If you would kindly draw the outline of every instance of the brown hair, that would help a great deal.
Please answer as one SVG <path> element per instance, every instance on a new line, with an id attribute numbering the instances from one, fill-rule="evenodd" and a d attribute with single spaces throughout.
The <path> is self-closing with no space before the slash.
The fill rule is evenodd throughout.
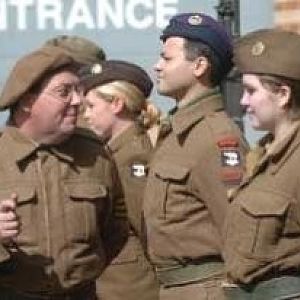
<path id="1" fill-rule="evenodd" d="M 291 118 L 294 119 L 300 119 L 300 81 L 287 78 L 278 76 L 266 75 L 256 75 L 259 77 L 260 81 L 265 88 L 274 93 L 278 92 L 281 86 L 285 85 L 291 88 L 291 95 L 288 110 L 289 108 L 289 113 Z"/>

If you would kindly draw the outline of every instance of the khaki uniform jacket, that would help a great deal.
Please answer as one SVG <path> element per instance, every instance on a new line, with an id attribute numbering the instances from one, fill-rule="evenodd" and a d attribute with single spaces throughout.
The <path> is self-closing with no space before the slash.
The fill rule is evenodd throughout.
<path id="1" fill-rule="evenodd" d="M 171 119 L 172 130 L 165 138 L 156 152 L 151 163 L 147 186 L 145 192 L 144 209 L 147 234 L 148 249 L 151 260 L 157 267 L 167 267 L 172 265 L 194 263 L 210 258 L 221 260 L 222 244 L 221 232 L 228 203 L 226 194 L 227 190 L 240 182 L 242 173 L 242 157 L 246 147 L 241 137 L 240 132 L 223 110 L 222 100 L 219 93 L 211 92 L 186 106 L 178 109 Z"/>
<path id="2" fill-rule="evenodd" d="M 16 269 L 0 276 L 0 286 L 8 286 L 20 292 L 36 293 L 59 293 L 88 283 L 95 279 L 102 271 L 108 262 L 106 258 L 112 255 L 115 240 L 111 242 L 110 237 L 120 224 L 124 223 L 124 202 L 122 208 L 121 190 L 115 167 L 99 143 L 76 133 L 66 141 L 57 146 L 38 146 L 23 136 L 16 128 L 6 127 L 0 139 L 0 200 L 8 198 L 14 193 L 18 194 L 16 211 L 21 223 L 20 233 L 11 248 L 0 244 L 0 260 L 3 261 L 10 257 L 16 261 Z M 112 222 L 113 216 L 118 218 L 116 223 Z"/>
<path id="3" fill-rule="evenodd" d="M 119 172 L 125 195 L 125 199 L 131 228 L 131 233 L 127 243 L 119 254 L 100 277 L 97 283 L 97 289 L 100 299 L 106 300 L 132 300 L 136 299 L 143 300 L 158 300 L 158 284 L 152 267 L 145 255 L 142 243 L 144 239 L 143 234 L 142 209 L 143 195 L 150 158 L 153 149 L 147 133 L 137 126 L 133 125 L 119 135 L 109 143 L 109 147 L 114 158 Z"/>
<path id="4" fill-rule="evenodd" d="M 299 175 L 300 157 L 300 129 L 298 124 L 291 132 L 287 133 L 284 139 L 270 146 L 266 153 L 265 144 L 270 139 L 270 135 L 262 140 L 259 147 L 255 149 L 257 156 L 257 162 L 249 175 L 232 197 L 225 228 L 226 246 L 226 267 L 228 276 L 231 281 L 238 283 L 253 283 L 260 280 L 287 274 L 299 273 L 300 265 L 300 179 Z"/>

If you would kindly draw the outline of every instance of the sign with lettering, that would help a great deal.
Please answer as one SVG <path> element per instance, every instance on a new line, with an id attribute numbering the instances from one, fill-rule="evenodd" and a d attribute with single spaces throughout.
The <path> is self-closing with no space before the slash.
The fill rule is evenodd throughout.
<path id="1" fill-rule="evenodd" d="M 51 29 L 72 31 L 78 28 L 84 28 L 89 30 L 104 29 L 110 26 L 116 29 L 121 29 L 127 27 L 139 30 L 146 29 L 154 26 L 160 28 L 165 27 L 169 17 L 177 13 L 178 9 L 178 0 L 98 0 L 94 1 L 80 0 L 69 1 L 57 0 L 0 0 L 0 31 L 4 31 L 13 28 L 20 31 L 25 31 L 29 29 L 43 30 L 47 30 Z"/>

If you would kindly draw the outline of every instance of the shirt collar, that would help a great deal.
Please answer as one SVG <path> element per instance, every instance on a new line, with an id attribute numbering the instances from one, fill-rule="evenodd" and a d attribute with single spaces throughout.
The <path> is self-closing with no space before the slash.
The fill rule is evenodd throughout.
<path id="1" fill-rule="evenodd" d="M 118 151 L 121 147 L 131 139 L 133 140 L 135 136 L 139 135 L 142 131 L 142 127 L 141 129 L 137 124 L 133 124 L 127 128 L 122 132 L 114 138 L 108 142 L 108 147 L 111 153 L 113 154 Z"/>
<path id="2" fill-rule="evenodd" d="M 187 102 L 182 106 L 178 107 L 178 110 L 174 114 L 171 119 L 172 127 L 173 131 L 178 135 L 180 135 L 204 118 L 207 115 L 213 114 L 214 112 L 219 111 L 225 109 L 222 100 L 221 95 L 218 89 L 212 89 L 207 92 L 202 94 L 197 98 Z"/>
<path id="3" fill-rule="evenodd" d="M 17 144 L 13 147 L 10 147 L 9 151 L 9 155 L 12 159 L 18 163 L 24 160 L 30 156 L 34 153 L 42 149 L 48 151 L 52 153 L 56 156 L 62 159 L 71 162 L 75 159 L 70 154 L 65 152 L 63 148 L 62 144 L 56 145 L 42 145 L 37 143 L 31 139 L 22 134 L 18 128 L 10 126 L 7 126 L 3 131 L 1 138 L 2 143 L 10 145 L 13 144 Z"/>
<path id="4" fill-rule="evenodd" d="M 258 173 L 266 164 L 266 163 L 271 162 L 270 170 L 274 174 L 281 167 L 285 160 L 293 151 L 300 143 L 300 132 L 299 134 L 300 121 L 296 121 L 290 128 L 286 133 L 285 136 L 278 140 L 274 141 L 273 135 L 269 133 L 262 138 L 258 143 L 258 144 L 248 155 L 257 153 L 256 163 L 253 168 L 253 172 L 250 172 L 250 177 L 252 177 Z"/>

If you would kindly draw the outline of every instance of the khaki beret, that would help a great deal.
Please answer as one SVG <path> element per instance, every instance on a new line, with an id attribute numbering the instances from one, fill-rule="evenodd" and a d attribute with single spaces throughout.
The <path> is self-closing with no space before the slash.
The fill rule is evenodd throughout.
<path id="1" fill-rule="evenodd" d="M 61 67 L 68 66 L 74 63 L 73 59 L 60 49 L 56 47 L 46 46 L 48 47 L 43 47 L 19 59 L 12 70 L 5 84 L 0 97 L 0 110 L 4 110 L 17 103 L 22 96 L 32 88 L 32 86 L 40 81 L 48 72 L 52 72 Z"/>
<path id="2" fill-rule="evenodd" d="M 143 69 L 137 65 L 125 61 L 115 60 L 108 60 L 101 63 L 92 65 L 87 65 L 83 67 L 80 71 L 80 75 L 82 83 L 86 91 L 98 86 L 111 82 L 116 81 L 125 81 L 135 85 L 144 95 L 146 99 L 151 93 L 153 87 L 153 83 L 151 79 L 147 73 Z"/>
<path id="3" fill-rule="evenodd" d="M 59 47 L 65 51 L 77 61 L 84 64 L 88 64 L 100 62 L 106 59 L 105 53 L 103 49 L 95 43 L 85 38 L 79 36 L 73 35 L 60 35 L 46 41 L 45 45 L 47 45 Z"/>
<path id="4" fill-rule="evenodd" d="M 263 29 L 247 34 L 238 40 L 234 47 L 234 62 L 241 73 L 264 74 L 279 76 L 296 80 L 300 80 L 300 35 L 296 33 L 275 29 Z"/>

